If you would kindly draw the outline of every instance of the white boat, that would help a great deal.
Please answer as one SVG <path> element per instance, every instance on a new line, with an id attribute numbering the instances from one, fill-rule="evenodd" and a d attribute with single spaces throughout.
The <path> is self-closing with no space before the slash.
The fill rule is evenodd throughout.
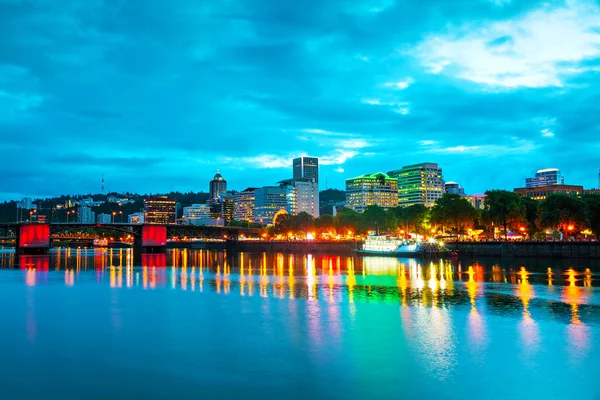
<path id="1" fill-rule="evenodd" d="M 93 247 L 108 247 L 108 239 L 104 238 L 97 238 L 93 240 Z"/>
<path id="2" fill-rule="evenodd" d="M 435 241 L 417 241 L 387 236 L 370 235 L 366 239 L 361 248 L 356 250 L 360 254 L 374 255 L 418 257 L 453 255 L 443 244 Z"/>

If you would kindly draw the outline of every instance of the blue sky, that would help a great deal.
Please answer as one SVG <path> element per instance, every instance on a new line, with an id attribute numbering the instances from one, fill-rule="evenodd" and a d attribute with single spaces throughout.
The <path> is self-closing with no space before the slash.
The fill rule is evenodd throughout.
<path id="1" fill-rule="evenodd" d="M 559 167 L 569 183 L 596 187 L 600 156 L 600 6 L 597 1 L 449 0 L 308 0 L 291 2 L 279 0 L 144 1 L 124 0 L 49 1 L 0 0 L 0 175 L 0 199 L 97 192 L 104 172 L 107 190 L 140 192 L 208 190 L 208 182 L 218 168 L 233 189 L 272 184 L 291 175 L 291 158 L 304 154 L 321 158 L 321 186 L 343 188 L 345 178 L 426 161 L 439 162 L 446 180 L 458 181 L 470 193 L 523 186 L 525 178 L 541 168 Z"/>

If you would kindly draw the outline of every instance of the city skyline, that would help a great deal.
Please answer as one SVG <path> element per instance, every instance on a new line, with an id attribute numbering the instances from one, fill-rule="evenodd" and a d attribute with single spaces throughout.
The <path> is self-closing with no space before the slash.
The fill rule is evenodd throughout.
<path id="1" fill-rule="evenodd" d="M 558 167 L 569 182 L 592 188 L 598 185 L 597 99 L 600 94 L 600 5 L 590 0 L 539 1 L 483 0 L 458 4 L 453 2 L 373 0 L 358 2 L 318 2 L 290 4 L 276 0 L 202 3 L 187 1 L 170 4 L 163 0 L 147 5 L 88 3 L 49 7 L 43 3 L 0 2 L 0 23 L 4 34 L 0 49 L 0 148 L 5 158 L 1 171 L 0 201 L 99 192 L 103 175 L 107 192 L 165 193 L 206 190 L 204 177 L 221 170 L 231 188 L 259 187 L 287 176 L 291 158 L 306 156 L 319 157 L 320 188 L 344 189 L 346 178 L 433 160 L 444 168 L 445 179 L 457 182 L 471 194 L 492 188 L 512 190 L 542 167 Z"/>

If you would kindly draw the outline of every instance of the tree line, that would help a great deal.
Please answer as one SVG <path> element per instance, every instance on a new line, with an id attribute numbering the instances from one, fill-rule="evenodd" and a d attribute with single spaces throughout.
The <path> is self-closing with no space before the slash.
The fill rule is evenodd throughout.
<path id="1" fill-rule="evenodd" d="M 368 206 L 362 214 L 347 208 L 341 209 L 335 217 L 331 215 L 322 215 L 315 219 L 306 213 L 279 218 L 270 229 L 270 235 L 283 235 L 291 233 L 311 232 L 319 236 L 323 233 L 345 234 L 349 232 L 357 234 L 364 234 L 370 231 L 379 231 L 379 233 L 416 234 L 429 237 L 436 236 L 458 236 L 476 232 L 484 232 L 489 237 L 497 229 L 506 240 L 510 232 L 514 232 L 523 237 L 545 239 L 549 229 L 555 236 L 570 237 L 584 233 L 594 235 L 600 239 L 600 196 L 595 195 L 572 196 L 564 194 L 552 194 L 542 201 L 538 201 L 504 190 L 491 190 L 486 192 L 484 208 L 480 210 L 474 208 L 467 199 L 457 194 L 444 194 L 431 209 L 421 205 L 391 208 L 386 210 L 376 205 Z"/>

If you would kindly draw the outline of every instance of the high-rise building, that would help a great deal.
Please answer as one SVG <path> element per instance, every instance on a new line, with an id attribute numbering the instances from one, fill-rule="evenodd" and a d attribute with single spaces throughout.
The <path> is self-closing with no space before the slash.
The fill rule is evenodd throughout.
<path id="1" fill-rule="evenodd" d="M 398 201 L 399 205 L 404 207 L 417 204 L 421 204 L 427 207 L 433 207 L 435 203 L 444 194 L 444 183 L 442 175 L 442 170 L 437 163 L 422 163 L 418 164 L 405 166 L 399 170 L 387 172 L 390 176 L 398 179 Z"/>
<path id="2" fill-rule="evenodd" d="M 80 206 L 77 211 L 78 223 L 85 224 L 92 224 L 96 223 L 95 218 L 95 212 L 92 211 L 90 207 L 86 206 Z"/>
<path id="3" fill-rule="evenodd" d="M 253 213 L 255 202 L 255 193 L 256 188 L 248 188 L 243 191 L 237 192 L 234 196 L 234 219 L 238 221 L 251 222 L 253 221 Z"/>
<path id="4" fill-rule="evenodd" d="M 175 224 L 175 206 L 176 202 L 174 199 L 170 199 L 166 196 L 153 196 L 144 200 L 144 222 L 150 224 Z"/>
<path id="5" fill-rule="evenodd" d="M 560 175 L 560 170 L 556 168 L 548 168 L 544 169 L 538 170 L 533 178 L 526 178 L 526 188 L 534 188 L 546 186 L 557 185 L 564 185 L 564 177 Z"/>
<path id="6" fill-rule="evenodd" d="M 208 224 L 213 221 L 210 214 L 210 206 L 207 204 L 193 204 L 187 207 L 183 207 L 183 219 L 184 223 L 188 224 L 197 225 L 204 225 Z"/>
<path id="7" fill-rule="evenodd" d="M 445 186 L 445 193 L 453 194 L 457 194 L 461 196 L 465 196 L 465 193 L 464 188 L 461 187 L 458 183 L 454 182 L 446 182 L 444 186 Z"/>
<path id="8" fill-rule="evenodd" d="M 220 193 L 227 191 L 227 183 L 219 172 L 217 172 L 213 179 L 209 182 L 209 190 L 210 200 L 218 199 Z"/>
<path id="9" fill-rule="evenodd" d="M 97 215 L 97 223 L 100 224 L 110 224 L 112 221 L 112 216 L 111 214 L 101 213 Z"/>
<path id="10" fill-rule="evenodd" d="M 235 192 L 230 191 L 220 193 L 216 199 L 209 200 L 210 214 L 211 218 L 215 219 L 219 225 L 228 225 L 233 220 L 234 216 L 234 198 Z"/>
<path id="11" fill-rule="evenodd" d="M 319 180 L 318 165 L 318 158 L 314 157 L 303 157 L 305 156 L 293 159 L 293 179 L 298 179 L 302 178 L 313 179 L 313 177 L 315 181 L 318 185 Z"/>
<path id="12" fill-rule="evenodd" d="M 319 196 L 318 183 L 312 178 L 297 178 L 295 179 L 290 179 L 279 182 L 280 185 L 292 186 L 294 188 L 295 200 L 295 210 L 294 208 L 295 215 L 304 211 L 315 218 L 319 218 Z"/>
<path id="13" fill-rule="evenodd" d="M 281 212 L 294 215 L 295 213 L 296 204 L 295 199 L 295 191 L 292 185 L 283 184 L 279 186 L 268 186 L 259 188 L 254 191 L 255 201 L 253 216 L 255 222 L 264 225 L 269 225 L 273 224 L 276 215 Z"/>
<path id="14" fill-rule="evenodd" d="M 380 172 L 378 173 L 368 174 L 346 180 L 346 207 L 354 210 L 358 212 L 363 212 L 369 205 L 377 205 L 386 209 L 398 206 L 398 180 Z"/>

